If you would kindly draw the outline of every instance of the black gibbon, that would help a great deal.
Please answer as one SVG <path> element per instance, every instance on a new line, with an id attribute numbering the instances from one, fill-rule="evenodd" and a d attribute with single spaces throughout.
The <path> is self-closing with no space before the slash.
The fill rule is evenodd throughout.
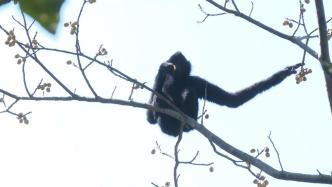
<path id="1" fill-rule="evenodd" d="M 234 93 L 230 93 L 200 77 L 190 75 L 191 69 L 191 65 L 181 52 L 176 52 L 165 62 L 160 65 L 159 70 L 156 76 L 153 90 L 162 95 L 175 105 L 184 113 L 193 119 L 197 119 L 198 115 L 198 99 L 205 99 L 211 102 L 233 108 L 237 107 L 253 98 L 258 94 L 278 84 L 290 75 L 296 73 L 296 70 L 301 64 L 290 66 L 274 74 L 268 78 L 252 85 L 244 89 Z M 181 125 L 180 121 L 165 114 L 149 110 L 147 112 L 147 119 L 149 123 L 154 124 L 158 122 L 162 131 L 167 134 L 173 136 L 179 135 Z M 167 103 L 152 93 L 149 103 L 156 107 L 172 109 Z M 184 125 L 183 130 L 185 133 L 193 129 L 188 125 Z"/>

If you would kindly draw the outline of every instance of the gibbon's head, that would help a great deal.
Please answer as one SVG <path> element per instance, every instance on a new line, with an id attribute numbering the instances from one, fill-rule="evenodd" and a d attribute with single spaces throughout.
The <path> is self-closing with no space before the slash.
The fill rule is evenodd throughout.
<path id="1" fill-rule="evenodd" d="M 177 78 L 181 78 L 189 76 L 189 75 L 191 71 L 191 65 L 190 63 L 184 56 L 181 52 L 177 52 L 173 54 L 166 63 L 167 63 L 171 64 L 168 66 L 175 72 L 173 72 L 175 77 Z"/>

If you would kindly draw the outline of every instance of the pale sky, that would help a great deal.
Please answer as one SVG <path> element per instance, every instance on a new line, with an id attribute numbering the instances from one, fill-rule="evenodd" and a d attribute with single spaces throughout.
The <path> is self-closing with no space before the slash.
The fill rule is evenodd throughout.
<path id="1" fill-rule="evenodd" d="M 156 140 L 165 152 L 173 154 L 175 138 L 162 134 L 158 126 L 149 125 L 143 109 L 106 104 L 70 102 L 20 102 L 12 109 L 16 112 L 33 112 L 29 116 L 29 125 L 20 124 L 16 118 L 8 114 L 0 114 L 0 186 L 9 187 L 71 187 L 152 186 L 151 182 L 161 186 L 168 180 L 173 185 L 173 160 L 159 154 L 150 155 Z M 93 57 L 101 43 L 110 52 L 106 59 L 112 59 L 115 67 L 151 87 L 159 65 L 175 52 L 181 50 L 193 66 L 192 74 L 200 76 L 229 91 L 239 90 L 269 76 L 287 66 L 301 62 L 303 51 L 296 46 L 231 15 L 208 18 L 203 24 L 197 24 L 204 16 L 198 7 L 199 2 L 205 10 L 215 13 L 221 12 L 203 1 L 197 0 L 145 0 L 135 1 L 129 0 L 115 1 L 98 0 L 95 4 L 87 5 L 83 13 L 80 34 L 82 51 Z M 204 125 L 227 142 L 247 152 L 252 148 L 272 147 L 267 137 L 270 131 L 280 154 L 284 169 L 288 171 L 315 174 L 317 169 L 322 173 L 329 174 L 332 170 L 332 152 L 331 148 L 332 136 L 331 113 L 328 103 L 324 80 L 318 61 L 309 56 L 306 60 L 307 67 L 313 70 L 306 82 L 296 85 L 294 76 L 288 78 L 283 83 L 260 95 L 237 109 L 231 109 L 208 103 L 206 107 L 210 116 Z M 180 166 L 180 186 L 200 187 L 205 186 L 256 186 L 251 182 L 255 179 L 246 170 L 238 168 L 228 161 L 215 155 L 207 140 L 195 131 L 184 135 L 181 145 L 180 160 L 190 161 L 197 151 L 201 152 L 196 162 L 205 163 L 214 162 L 215 172 L 210 173 L 208 168 L 188 165 Z M 297 19 L 299 6 L 298 1 L 255 0 L 252 17 L 288 34 L 292 33 L 292 29 L 282 26 L 285 17 Z M 14 58 L 15 53 L 23 53 L 17 48 L 9 48 L 3 44 L 7 36 L 1 32 L 0 37 L 1 62 L 0 67 L 0 88 L 9 90 L 17 94 L 24 93 L 21 69 Z M 74 50 L 74 37 L 69 34 L 69 29 L 62 27 L 63 23 L 76 19 L 82 1 L 67 1 L 62 8 L 60 25 L 54 38 L 36 25 L 32 30 L 38 30 L 38 41 L 46 46 Z M 74 57 L 54 53 L 44 52 L 39 55 L 49 68 L 72 89 L 79 93 L 89 95 L 88 89 L 82 85 L 82 78 L 76 67 L 65 65 L 68 59 L 75 61 Z M 103 97 L 109 97 L 117 85 L 114 98 L 127 100 L 132 85 L 116 78 L 106 71 L 94 66 L 87 72 L 95 88 Z M 36 65 L 31 60 L 27 65 L 28 82 L 31 89 L 42 79 L 53 84 L 48 96 L 64 94 L 62 90 Z M 25 39 L 21 28 L 12 20 L 11 16 L 21 19 L 14 6 L 11 4 L 0 8 L 0 24 L 9 30 L 14 27 L 18 39 Z M 305 14 L 307 27 L 311 30 L 316 27 L 315 6 L 311 3 L 305 6 L 307 13 Z M 314 186 L 310 184 L 276 180 L 268 176 L 269 186 L 297 187 Z M 133 96 L 134 101 L 147 103 L 150 93 L 144 90 L 136 90 Z M 279 169 L 276 153 L 271 150 L 271 157 L 263 160 Z M 238 5 L 241 11 L 249 13 L 251 8 L 250 0 Z M 311 40 L 312 48 L 318 49 L 317 41 Z M 325 1 L 326 11 L 332 6 L 332 2 Z M 326 12 L 327 19 L 332 16 L 332 12 Z M 7 104 L 13 100 L 6 100 Z"/>

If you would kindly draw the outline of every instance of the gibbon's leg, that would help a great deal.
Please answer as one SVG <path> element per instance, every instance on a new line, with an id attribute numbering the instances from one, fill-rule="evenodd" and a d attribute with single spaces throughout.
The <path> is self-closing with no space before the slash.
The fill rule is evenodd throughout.
<path id="1" fill-rule="evenodd" d="M 179 120 L 173 118 L 165 114 L 160 114 L 159 119 L 159 124 L 162 131 L 163 132 L 169 135 L 174 136 L 178 136 L 180 131 L 180 124 Z"/>

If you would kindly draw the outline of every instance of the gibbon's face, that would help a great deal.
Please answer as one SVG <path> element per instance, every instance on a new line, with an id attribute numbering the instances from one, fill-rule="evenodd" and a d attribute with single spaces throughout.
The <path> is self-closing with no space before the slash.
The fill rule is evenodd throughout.
<path id="1" fill-rule="evenodd" d="M 167 62 L 163 63 L 164 72 L 167 74 L 174 75 L 176 71 L 176 65 L 170 62 Z"/>
<path id="2" fill-rule="evenodd" d="M 177 52 L 171 56 L 167 62 L 171 63 L 171 64 L 175 65 L 175 79 L 182 79 L 188 77 L 190 73 L 191 69 L 191 65 L 190 63 L 184 56 L 181 52 Z"/>
<path id="3" fill-rule="evenodd" d="M 189 74 L 188 70 L 184 69 L 185 67 L 183 63 L 184 62 L 178 62 L 172 63 L 174 62 L 165 62 L 161 65 L 163 66 L 163 72 L 165 76 L 171 76 L 176 80 L 178 80 L 184 78 L 184 77 L 189 75 Z"/>
<path id="4" fill-rule="evenodd" d="M 162 71 L 164 79 L 164 86 L 168 88 L 171 84 L 172 85 L 175 79 L 176 75 L 175 76 L 176 72 L 176 67 L 173 63 L 169 62 L 165 62 L 161 64 Z"/>

